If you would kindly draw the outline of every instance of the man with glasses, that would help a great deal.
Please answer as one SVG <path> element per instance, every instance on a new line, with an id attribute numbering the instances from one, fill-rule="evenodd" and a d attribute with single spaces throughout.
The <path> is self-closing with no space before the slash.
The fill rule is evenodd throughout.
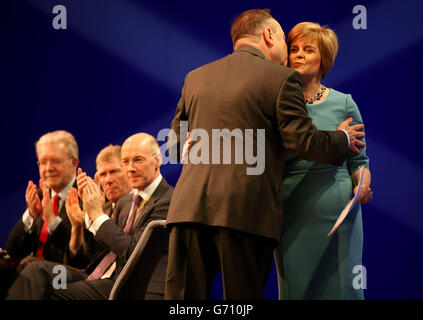
<path id="1" fill-rule="evenodd" d="M 13 258 L 20 259 L 32 254 L 35 257 L 52 261 L 62 262 L 66 248 L 69 242 L 71 227 L 66 211 L 65 200 L 71 187 L 76 185 L 76 169 L 79 163 L 78 154 L 78 147 L 74 136 L 69 132 L 62 130 L 58 130 L 43 135 L 35 144 L 40 177 L 39 189 L 31 180 L 28 184 L 25 196 L 27 208 L 22 217 L 11 231 L 8 238 L 6 247 L 9 255 Z M 33 260 L 31 257 L 23 261 Z"/>
<path id="2" fill-rule="evenodd" d="M 39 261 L 32 263 L 24 269 L 10 289 L 8 299 L 98 300 L 107 299 L 117 278 L 121 272 L 149 222 L 155 220 L 166 219 L 173 189 L 161 175 L 160 170 L 162 159 L 159 146 L 155 138 L 145 133 L 138 133 L 126 139 L 121 148 L 121 163 L 123 171 L 126 175 L 133 192 L 120 198 L 117 202 L 113 212 L 113 216 L 109 217 L 102 208 L 102 194 L 97 184 L 81 170 L 78 174 L 77 180 L 78 190 L 83 201 L 84 213 L 79 206 L 77 192 L 73 187 L 69 192 L 66 204 L 70 218 L 74 227 L 85 224 L 85 211 L 90 219 L 88 228 L 89 236 L 85 235 L 83 245 L 79 245 L 68 257 L 69 265 L 83 270 L 66 267 L 67 281 L 66 288 L 56 288 L 53 279 L 58 275 L 53 272 L 56 263 L 45 261 Z M 161 251 L 161 258 L 152 275 L 144 299 L 163 299 L 167 264 L 167 249 Z M 131 296 L 131 292 L 126 292 L 126 296 Z"/>

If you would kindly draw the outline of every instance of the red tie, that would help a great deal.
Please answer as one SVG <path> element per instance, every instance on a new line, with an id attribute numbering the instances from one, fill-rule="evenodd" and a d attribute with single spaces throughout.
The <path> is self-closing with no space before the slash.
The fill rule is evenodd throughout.
<path id="1" fill-rule="evenodd" d="M 43 252 L 45 244 L 49 235 L 49 233 L 47 229 L 48 225 L 47 222 L 44 221 L 41 231 L 38 243 L 38 248 L 36 254 L 38 258 L 44 259 Z M 58 213 L 60 197 L 57 193 L 53 198 L 52 203 L 52 208 L 53 212 L 57 217 Z"/>

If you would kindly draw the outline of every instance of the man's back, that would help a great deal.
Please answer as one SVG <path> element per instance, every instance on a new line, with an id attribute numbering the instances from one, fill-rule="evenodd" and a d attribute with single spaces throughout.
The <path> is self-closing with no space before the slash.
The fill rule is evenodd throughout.
<path id="1" fill-rule="evenodd" d="M 282 222 L 281 186 L 284 163 L 284 150 L 291 149 L 305 159 L 341 165 L 347 152 L 347 145 L 342 143 L 341 139 L 345 139 L 344 133 L 317 131 L 307 113 L 302 92 L 301 78 L 298 73 L 268 60 L 259 50 L 251 46 L 242 46 L 232 54 L 195 70 L 187 76 L 184 87 L 171 128 L 179 135 L 180 121 L 187 120 L 192 141 L 200 140 L 200 145 L 192 144 L 189 156 L 195 163 L 189 162 L 183 169 L 175 190 L 168 216 L 168 223 L 195 222 L 215 226 L 226 227 L 256 235 L 278 239 Z M 225 149 L 223 140 L 230 140 L 230 149 Z"/>
<path id="2" fill-rule="evenodd" d="M 195 129 L 205 129 L 209 138 L 209 164 L 189 164 L 184 167 L 176 188 L 169 212 L 168 223 L 190 221 L 225 227 L 274 238 L 279 235 L 279 231 L 282 221 L 280 193 L 283 164 L 283 147 L 278 128 L 276 109 L 280 88 L 286 79 L 293 71 L 267 60 L 259 50 L 249 46 L 244 47 L 230 55 L 193 71 L 187 76 L 182 97 L 178 107 L 183 109 L 180 116 L 172 122 L 172 129 L 178 131 L 179 120 L 188 120 L 191 137 Z M 235 139 L 231 137 L 231 164 L 222 164 L 227 154 L 221 156 L 224 152 L 222 140 L 217 149 L 212 129 L 228 129 L 233 133 L 242 133 Z M 248 175 L 247 168 L 252 169 L 255 165 L 260 174 Z M 256 157 L 257 164 L 247 163 L 247 156 Z M 235 161 L 237 151 L 242 157 L 242 161 Z M 196 150 L 193 144 L 190 156 Z M 262 174 L 259 169 L 260 165 L 264 167 Z M 246 150 L 251 142 L 252 149 Z M 260 135 L 258 129 L 265 130 Z M 256 154 L 264 150 L 264 154 Z"/>

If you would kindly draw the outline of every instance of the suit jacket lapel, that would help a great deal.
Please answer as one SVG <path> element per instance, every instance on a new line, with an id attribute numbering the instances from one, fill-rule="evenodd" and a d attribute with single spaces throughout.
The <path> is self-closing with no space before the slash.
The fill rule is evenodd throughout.
<path id="1" fill-rule="evenodd" d="M 156 190 L 155 190 L 150 199 L 144 206 L 138 218 L 134 223 L 131 229 L 132 230 L 136 230 L 137 226 L 144 223 L 148 218 L 151 212 L 154 210 L 155 204 L 161 197 L 166 190 L 167 188 L 166 189 L 167 182 L 166 182 L 163 177 L 162 179 Z"/>
<path id="2" fill-rule="evenodd" d="M 107 201 L 104 205 L 103 208 L 103 212 L 109 216 L 110 217 L 112 216 L 113 208 L 112 203 L 111 201 Z"/>
<path id="3" fill-rule="evenodd" d="M 117 225 L 124 229 L 126 222 L 132 207 L 132 201 L 127 201 L 123 206 L 120 212 L 116 212 L 117 216 L 114 216 L 113 219 Z"/>
<path id="4" fill-rule="evenodd" d="M 62 218 L 63 219 L 67 216 L 66 207 L 65 201 L 64 201 L 59 211 L 58 216 Z"/>

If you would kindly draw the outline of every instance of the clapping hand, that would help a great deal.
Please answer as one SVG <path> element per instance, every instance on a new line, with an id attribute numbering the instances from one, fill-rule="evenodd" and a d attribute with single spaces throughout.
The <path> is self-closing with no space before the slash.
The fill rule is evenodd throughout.
<path id="1" fill-rule="evenodd" d="M 105 196 L 105 195 L 101 185 L 100 178 L 99 174 L 97 172 L 94 177 L 94 181 L 98 187 L 100 191 L 103 196 L 104 198 Z"/>
<path id="2" fill-rule="evenodd" d="M 87 183 L 87 179 L 88 177 L 86 173 L 81 170 L 83 169 L 79 168 L 78 169 L 77 182 L 78 194 L 81 199 L 82 199 L 82 192 L 84 189 Z"/>
<path id="3" fill-rule="evenodd" d="M 44 181 L 40 179 L 40 182 L 39 182 L 41 190 L 42 190 L 43 198 L 41 202 L 42 208 L 42 217 L 44 221 L 48 224 L 50 224 L 56 217 L 53 211 L 50 193 L 50 190 L 47 185 Z"/>
<path id="4" fill-rule="evenodd" d="M 29 212 L 32 218 L 36 220 L 41 215 L 42 211 L 41 201 L 37 193 L 37 186 L 30 180 L 28 183 L 27 189 L 26 190 L 25 197 Z"/>
<path id="5" fill-rule="evenodd" d="M 79 202 L 78 193 L 76 189 L 72 187 L 69 191 L 65 202 L 67 214 L 72 225 L 74 227 L 78 228 L 83 227 L 84 223 L 84 216 L 85 216 L 79 205 Z"/>
<path id="6" fill-rule="evenodd" d="M 190 146 L 191 148 L 192 140 L 190 138 L 190 134 L 188 131 L 187 135 L 187 139 L 185 143 L 184 143 L 182 156 L 181 158 L 181 162 L 184 163 L 186 157 L 188 154 Z"/>
<path id="7" fill-rule="evenodd" d="M 78 192 L 83 201 L 83 208 L 88 214 L 91 220 L 94 221 L 103 213 L 102 207 L 105 201 L 104 195 L 99 187 L 95 181 L 79 168 L 78 171 L 77 183 L 78 187 Z"/>

